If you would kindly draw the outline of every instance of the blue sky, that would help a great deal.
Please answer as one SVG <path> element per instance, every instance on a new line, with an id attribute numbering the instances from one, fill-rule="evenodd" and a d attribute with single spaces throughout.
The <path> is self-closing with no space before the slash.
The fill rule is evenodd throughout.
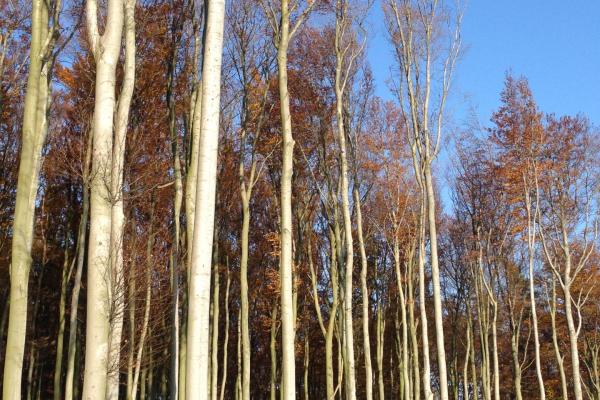
<path id="1" fill-rule="evenodd" d="M 484 126 L 489 126 L 490 115 L 499 105 L 499 98 L 506 72 L 510 70 L 513 74 L 527 77 L 540 110 L 559 115 L 582 113 L 588 117 L 593 125 L 600 126 L 600 0 L 470 0 L 466 6 L 462 28 L 463 54 L 458 63 L 448 109 L 453 127 L 459 129 L 472 119 L 473 110 L 478 121 Z M 370 35 L 368 56 L 377 85 L 377 94 L 385 99 L 394 100 L 386 84 L 390 76 L 390 69 L 395 63 L 387 37 L 380 0 L 374 4 L 369 20 Z M 446 175 L 441 178 L 441 192 L 444 209 L 449 212 L 451 208 L 450 189 L 447 179 L 451 173 L 449 147 L 440 156 L 436 167 Z"/>
<path id="2" fill-rule="evenodd" d="M 516 75 L 523 75 L 528 78 L 535 97 L 542 111 L 563 114 L 584 113 L 596 125 L 600 124 L 600 0 L 495 0 L 470 0 L 466 6 L 462 32 L 464 53 L 458 65 L 454 83 L 452 112 L 456 113 L 456 122 L 460 124 L 466 117 L 471 109 L 475 110 L 480 121 L 486 124 L 492 111 L 498 107 L 500 93 L 506 71 L 510 70 Z M 385 98 L 392 99 L 385 82 L 390 77 L 390 68 L 394 63 L 385 30 L 380 3 L 376 1 L 371 12 L 370 25 L 372 33 L 370 38 L 369 57 L 377 83 L 378 94 Z"/>

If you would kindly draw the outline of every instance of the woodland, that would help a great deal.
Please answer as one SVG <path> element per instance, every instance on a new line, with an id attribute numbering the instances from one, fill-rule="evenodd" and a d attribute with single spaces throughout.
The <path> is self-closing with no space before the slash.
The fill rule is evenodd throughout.
<path id="1" fill-rule="evenodd" d="M 460 29 L 469 4 L 439 0 L 0 0 L 0 357 L 2 399 L 341 400 L 600 399 L 600 259 L 598 229 L 600 214 L 600 132 L 585 115 L 558 115 L 541 109 L 526 77 L 507 72 L 494 112 L 482 118 L 486 123 L 458 123 L 449 105 L 466 46 Z M 376 83 L 368 51 L 373 40 L 385 41 L 393 60 L 388 81 Z M 375 9 L 384 36 L 371 35 Z M 394 96 L 384 100 L 377 88 L 386 85 Z"/>

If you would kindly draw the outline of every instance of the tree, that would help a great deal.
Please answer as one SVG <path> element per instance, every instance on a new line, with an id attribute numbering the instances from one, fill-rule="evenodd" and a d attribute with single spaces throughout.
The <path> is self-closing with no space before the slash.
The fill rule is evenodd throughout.
<path id="1" fill-rule="evenodd" d="M 94 108 L 93 127 L 92 177 L 90 187 L 90 236 L 88 252 L 88 268 L 86 338 L 86 347 L 83 398 L 88 399 L 103 398 L 110 388 L 107 384 L 109 354 L 110 320 L 114 288 L 111 288 L 113 273 L 111 266 L 111 247 L 112 211 L 111 196 L 112 180 L 110 168 L 113 162 L 113 122 L 115 107 L 116 68 L 119 58 L 124 20 L 124 9 L 122 0 L 109 0 L 107 7 L 104 33 L 100 35 L 98 29 L 98 6 L 96 0 L 87 0 L 86 5 L 86 19 L 90 45 L 96 64 L 95 104 Z"/>
<path id="2" fill-rule="evenodd" d="M 40 0 L 32 3 L 29 67 L 23 114 L 22 139 L 13 225 L 12 252 L 10 271 L 10 304 L 7 343 L 5 357 L 3 383 L 3 399 L 18 399 L 21 395 L 21 380 L 26 332 L 29 274 L 31 266 L 31 254 L 39 174 L 42 161 L 42 149 L 46 138 L 48 127 L 47 116 L 51 97 L 50 86 L 53 66 L 57 55 L 55 48 L 59 33 L 59 18 L 62 3 L 58 1 L 50 5 Z M 2 45 L 2 61 L 0 65 L 4 66 L 6 38 Z"/>
<path id="3" fill-rule="evenodd" d="M 389 0 L 388 23 L 391 39 L 395 49 L 400 75 L 397 91 L 398 100 L 405 108 L 408 136 L 413 156 L 414 171 L 422 191 L 422 209 L 424 221 L 426 220 L 430 244 L 430 257 L 434 305 L 434 314 L 440 394 L 442 400 L 448 400 L 447 370 L 444 337 L 443 319 L 437 239 L 436 204 L 432 165 L 439 152 L 445 103 L 448 95 L 452 75 L 460 49 L 460 28 L 462 16 L 461 11 L 457 10 L 454 21 L 449 11 L 436 1 L 415 1 L 403 0 L 399 2 Z M 434 89 L 431 80 L 439 80 L 438 103 L 434 105 L 432 99 Z M 430 398 L 428 379 L 429 372 L 425 370 L 424 375 L 426 398 Z M 420 257 L 425 257 L 423 243 L 421 242 Z M 421 272 L 420 285 L 425 280 Z M 439 29 L 447 29 L 440 33 Z M 422 340 L 426 340 L 425 333 Z"/>
<path id="4" fill-rule="evenodd" d="M 211 263 L 215 202 L 217 156 L 218 150 L 219 128 L 220 82 L 225 4 L 224 0 L 210 0 L 208 4 L 203 62 L 201 135 L 198 150 L 198 170 L 197 174 L 195 216 L 189 285 L 187 335 L 186 399 L 208 399 L 209 329 Z"/>

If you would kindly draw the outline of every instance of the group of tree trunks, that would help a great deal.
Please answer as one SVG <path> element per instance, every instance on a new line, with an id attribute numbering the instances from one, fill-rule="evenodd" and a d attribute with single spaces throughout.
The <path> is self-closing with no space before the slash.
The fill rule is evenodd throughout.
<path id="1" fill-rule="evenodd" d="M 557 116 L 539 111 L 526 79 L 507 74 L 499 105 L 488 126 L 452 129 L 446 107 L 461 47 L 462 8 L 437 0 L 331 0 L 183 0 L 31 1 L 16 0 L 0 4 L 0 356 L 3 366 L 3 399 L 264 399 L 379 399 L 600 399 L 600 258 L 597 250 L 600 189 L 599 136 L 585 116 Z M 389 83 L 395 101 L 378 98 L 368 59 L 369 11 L 379 6 L 395 61 Z"/>

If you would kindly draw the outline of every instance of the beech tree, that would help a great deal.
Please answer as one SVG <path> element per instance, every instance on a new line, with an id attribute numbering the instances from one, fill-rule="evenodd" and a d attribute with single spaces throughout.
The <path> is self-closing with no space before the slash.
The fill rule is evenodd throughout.
<path id="1" fill-rule="evenodd" d="M 42 1 L 32 2 L 31 18 L 31 30 L 29 56 L 29 66 L 23 111 L 22 135 L 14 214 L 12 229 L 13 235 L 12 239 L 10 269 L 10 290 L 9 297 L 6 301 L 10 306 L 8 320 L 8 333 L 6 343 L 3 384 L 3 399 L 20 399 L 21 387 L 21 380 L 26 332 L 29 276 L 31 265 L 31 254 L 39 174 L 42 162 L 42 152 L 48 129 L 48 121 L 47 117 L 50 104 L 52 71 L 57 54 L 55 50 L 59 33 L 59 18 L 61 11 L 61 2 L 57 1 L 50 5 Z M 4 64 L 9 36 L 8 30 L 2 39 L 2 49 L 0 65 L 0 72 L 4 72 Z"/>
<path id="2" fill-rule="evenodd" d="M 111 0 L 101 3 L 31 3 L 16 0 L 0 4 L 0 235 L 0 358 L 5 365 L 2 388 L 5 398 L 248 399 L 466 399 L 597 398 L 600 391 L 600 306 L 598 236 L 599 203 L 598 130 L 586 115 L 549 114 L 526 78 L 507 73 L 493 113 L 464 117 L 460 85 L 454 90 L 453 72 L 459 68 L 461 4 L 424 0 L 383 2 L 383 15 L 371 9 L 371 1 L 155 1 Z M 381 21 L 387 29 L 388 42 L 374 30 Z M 394 59 L 387 66 L 381 56 L 387 45 Z M 392 99 L 378 96 L 388 83 Z M 19 230 L 27 213 L 29 231 Z"/>

